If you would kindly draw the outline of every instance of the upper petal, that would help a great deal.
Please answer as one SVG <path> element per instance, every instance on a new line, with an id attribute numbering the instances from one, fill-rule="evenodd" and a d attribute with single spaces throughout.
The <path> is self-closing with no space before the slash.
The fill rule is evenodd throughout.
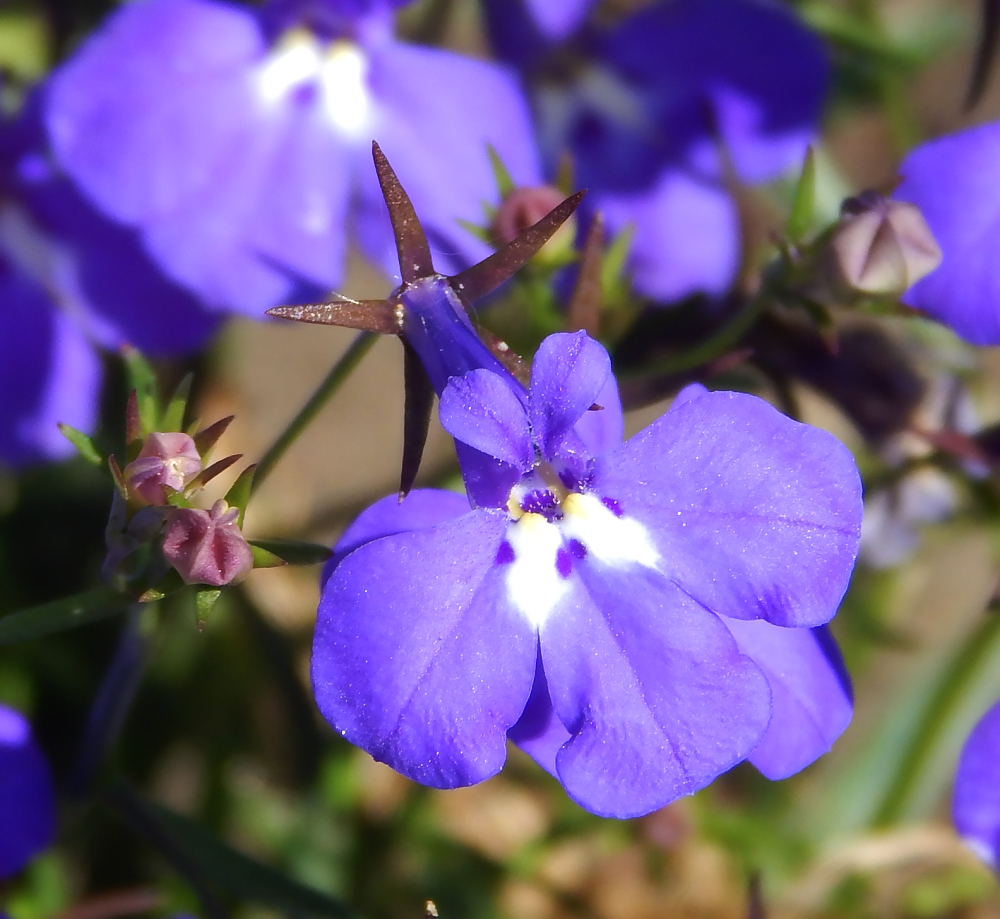
<path id="1" fill-rule="evenodd" d="M 1000 764 L 1000 702 L 988 711 L 969 736 L 961 755 L 956 774 L 953 804 L 953 818 L 957 830 L 983 860 L 995 867 L 1000 861 Z"/>
<path id="2" fill-rule="evenodd" d="M 663 571 L 699 602 L 714 611 L 739 619 L 763 618 L 779 626 L 813 626 L 831 619 L 846 589 L 857 554 L 862 510 L 860 479 L 851 453 L 830 434 L 789 419 L 762 400 L 743 393 L 711 392 L 677 406 L 616 451 L 596 460 L 593 487 L 601 496 L 616 499 L 623 513 L 644 525 L 657 544 Z"/>
<path id="3" fill-rule="evenodd" d="M 724 622 L 734 636 L 742 653 L 751 658 L 763 671 L 771 688 L 772 706 L 771 720 L 764 735 L 748 758 L 769 780 L 783 779 L 801 770 L 828 751 L 850 722 L 853 709 L 849 683 L 834 640 L 823 627 L 816 629 L 783 628 L 761 620 L 749 621 L 725 618 Z"/>
<path id="4" fill-rule="evenodd" d="M 583 331 L 573 333 L 559 333 L 548 336 L 540 345 L 533 360 L 528 412 L 533 434 L 545 457 L 554 458 L 563 452 L 568 434 L 596 401 L 611 373 L 610 359 L 605 349 Z"/>
<path id="5" fill-rule="evenodd" d="M 50 843 L 55 829 L 54 797 L 48 765 L 31 734 L 30 726 L 24 717 L 12 709 L 0 704 L 0 811 L 3 815 L 3 831 L 0 835 L 0 878 L 7 878 L 21 869 L 31 857 Z"/>
<path id="6" fill-rule="evenodd" d="M 442 426 L 456 439 L 490 456 L 523 470 L 529 469 L 533 456 L 533 451 L 528 418 L 523 405 L 506 380 L 498 374 L 486 369 L 478 369 L 450 379 L 441 396 L 440 405 L 440 418 Z"/>
<path id="7" fill-rule="evenodd" d="M 753 662 L 742 655 L 722 622 L 657 572 L 637 566 L 617 568 L 588 559 L 574 568 L 573 590 L 544 622 L 540 634 L 543 663 L 554 708 L 572 736 L 555 757 L 558 775 L 570 796 L 593 813 L 621 818 L 641 815 L 702 787 L 751 752 L 769 721 L 770 697 L 767 681 Z"/>
<path id="8" fill-rule="evenodd" d="M 941 266 L 915 285 L 903 298 L 905 302 L 953 328 L 959 335 L 975 345 L 1000 344 L 1000 263 L 994 255 L 1000 242 L 1000 188 L 995 180 L 997 163 L 1000 159 L 1000 122 L 976 127 L 920 145 L 908 155 L 899 169 L 905 179 L 894 193 L 895 199 L 918 205 L 943 252 Z"/>
<path id="9" fill-rule="evenodd" d="M 341 735 L 412 779 L 437 787 L 454 787 L 479 782 L 498 772 L 504 762 L 506 732 L 519 718 L 530 694 L 538 639 L 525 618 L 507 601 L 500 568 L 494 563 L 507 525 L 504 514 L 481 509 L 431 528 L 385 537 L 360 547 L 341 562 L 323 589 L 314 641 L 312 668 L 315 695 L 321 712 Z"/>

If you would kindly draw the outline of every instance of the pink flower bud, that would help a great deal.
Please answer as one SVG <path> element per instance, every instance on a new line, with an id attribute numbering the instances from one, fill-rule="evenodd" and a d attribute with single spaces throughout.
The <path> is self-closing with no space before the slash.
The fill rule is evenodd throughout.
<path id="1" fill-rule="evenodd" d="M 503 199 L 494 217 L 491 228 L 501 244 L 509 243 L 522 231 L 536 223 L 562 202 L 565 196 L 552 186 L 518 187 Z M 539 254 L 551 254 L 559 258 L 571 248 L 576 231 L 576 221 L 570 217 L 541 249 Z"/>
<path id="2" fill-rule="evenodd" d="M 168 496 L 166 489 L 179 493 L 202 469 L 202 461 L 192 438 L 184 432 L 150 433 L 135 461 L 125 466 L 124 475 L 131 493 L 149 505 L 164 505 Z"/>
<path id="3" fill-rule="evenodd" d="M 185 583 L 221 586 L 241 579 L 254 567 L 251 550 L 238 525 L 239 508 L 229 508 L 224 500 L 215 501 L 211 511 L 186 508 L 175 508 L 170 511 L 162 547 L 163 554 L 180 574 Z"/>
<path id="4" fill-rule="evenodd" d="M 935 269 L 941 263 L 942 253 L 919 208 L 912 204 L 891 200 L 869 190 L 843 203 L 840 222 L 833 232 L 831 248 L 835 263 L 844 282 L 856 291 L 878 295 L 898 295 Z"/>

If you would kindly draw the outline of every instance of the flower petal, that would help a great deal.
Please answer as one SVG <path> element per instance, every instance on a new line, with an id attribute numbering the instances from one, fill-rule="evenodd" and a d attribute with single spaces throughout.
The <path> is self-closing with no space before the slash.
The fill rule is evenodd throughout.
<path id="1" fill-rule="evenodd" d="M 994 178 L 1000 154 L 1000 123 L 990 123 L 934 140 L 914 149 L 899 168 L 904 180 L 893 195 L 898 200 L 918 205 L 944 254 L 941 265 L 904 295 L 903 301 L 948 325 L 969 342 L 980 345 L 1000 344 L 1000 264 L 994 255 L 1000 242 L 1000 189 Z"/>
<path id="2" fill-rule="evenodd" d="M 599 411 L 588 411 L 575 423 L 574 432 L 579 436 L 590 455 L 595 456 L 608 452 L 620 446 L 624 436 L 624 419 L 618 385 L 612 372 L 595 399 L 596 404 L 602 407 Z"/>
<path id="3" fill-rule="evenodd" d="M 663 572 L 708 609 L 738 619 L 762 618 L 783 626 L 816 626 L 831 619 L 846 589 L 857 553 L 862 512 L 860 479 L 852 456 L 831 434 L 791 420 L 760 399 L 746 394 L 715 392 L 683 402 L 614 452 L 596 460 L 593 487 L 601 497 L 615 499 L 623 513 L 645 527 L 657 543 Z"/>
<path id="4" fill-rule="evenodd" d="M 74 450 L 56 428 L 59 421 L 90 433 L 96 423 L 101 380 L 101 363 L 95 351 L 71 321 L 55 308 L 41 288 L 24 275 L 8 266 L 0 259 L 0 388 L 0 460 L 17 465 L 42 459 L 55 459 L 72 455 Z"/>
<path id="5" fill-rule="evenodd" d="M 508 732 L 508 738 L 526 752 L 544 769 L 557 778 L 556 757 L 560 748 L 572 737 L 559 719 L 552 704 L 541 656 L 539 651 L 531 694 L 524 711 L 518 721 Z"/>
<path id="6" fill-rule="evenodd" d="M 501 461 L 525 471 L 530 467 L 533 456 L 531 434 L 525 409 L 504 378 L 490 370 L 478 369 L 450 379 L 441 396 L 440 405 L 440 421 L 445 430 L 457 440 Z"/>
<path id="7" fill-rule="evenodd" d="M 0 811 L 3 815 L 3 831 L 0 835 L 0 878 L 8 878 L 21 869 L 31 857 L 51 842 L 55 828 L 54 797 L 48 765 L 31 734 L 30 726 L 24 717 L 12 709 L 0 704 Z"/>
<path id="8" fill-rule="evenodd" d="M 602 211 L 611 234 L 631 228 L 630 266 L 636 288 L 646 295 L 662 300 L 676 300 L 696 291 L 720 293 L 727 289 L 735 274 L 739 258 L 739 231 L 736 207 L 732 199 L 720 185 L 690 176 L 679 170 L 669 169 L 662 172 L 651 188 L 625 193 L 606 192 L 595 186 L 591 194 L 593 207 Z"/>
<path id="9" fill-rule="evenodd" d="M 511 608 L 501 581 L 503 570 L 494 563 L 506 528 L 506 514 L 479 509 L 436 527 L 391 536 L 363 545 L 340 563 L 323 590 L 314 642 L 312 670 L 315 695 L 322 714 L 342 736 L 410 778 L 437 787 L 454 787 L 479 782 L 498 772 L 504 762 L 506 732 L 518 720 L 530 695 L 538 639 L 525 618 Z"/>
<path id="10" fill-rule="evenodd" d="M 953 820 L 959 833 L 984 861 L 995 867 L 1000 863 L 1000 764 L 1000 703 L 991 708 L 972 731 L 962 752 L 956 773 L 953 803 Z"/>
<path id="11" fill-rule="evenodd" d="M 324 567 L 322 579 L 324 585 L 340 561 L 362 545 L 383 537 L 399 533 L 428 528 L 463 515 L 469 511 L 469 502 L 466 497 L 455 492 L 432 489 L 414 489 L 401 502 L 396 492 L 379 500 L 362 512 L 344 532 L 334 547 L 334 553 Z"/>
<path id="12" fill-rule="evenodd" d="M 546 459 L 557 457 L 567 446 L 566 439 L 576 424 L 596 401 L 611 373 L 610 359 L 605 349 L 581 330 L 575 333 L 559 333 L 548 336 L 540 345 L 533 361 L 529 401 L 529 415 L 532 432 Z"/>
<path id="13" fill-rule="evenodd" d="M 824 628 L 813 629 L 783 628 L 761 620 L 749 621 L 724 618 L 724 622 L 734 636 L 741 651 L 761 668 L 768 680 L 772 696 L 772 716 L 766 732 L 749 757 L 750 762 L 769 779 L 778 780 L 794 774 L 828 751 L 850 722 L 853 709 L 849 683 L 835 642 Z"/>
<path id="14" fill-rule="evenodd" d="M 617 569 L 588 559 L 574 569 L 580 573 L 571 595 L 544 623 L 540 633 L 543 662 L 552 700 L 560 719 L 574 737 L 556 755 L 557 772 L 569 795 L 584 807 L 600 815 L 624 818 L 644 814 L 704 786 L 753 750 L 769 721 L 770 695 L 766 679 L 753 662 L 742 656 L 725 625 L 663 576 L 644 568 Z"/>

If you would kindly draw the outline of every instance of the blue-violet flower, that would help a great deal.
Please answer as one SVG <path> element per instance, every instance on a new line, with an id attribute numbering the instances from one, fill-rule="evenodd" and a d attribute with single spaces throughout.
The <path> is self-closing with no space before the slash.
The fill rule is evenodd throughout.
<path id="1" fill-rule="evenodd" d="M 990 709 L 973 730 L 963 749 L 956 774 L 953 804 L 953 818 L 957 831 L 982 859 L 995 868 L 1000 864 L 1000 702 Z"/>
<path id="2" fill-rule="evenodd" d="M 527 390 L 487 352 L 465 321 L 445 322 L 440 302 L 454 296 L 443 278 L 431 277 L 402 289 L 408 342 L 420 356 L 441 398 L 441 421 L 456 441 L 469 495 L 418 489 L 400 505 L 394 495 L 370 507 L 345 534 L 330 565 L 319 608 L 312 664 L 315 695 L 323 715 L 346 738 L 417 782 L 451 788 L 480 781 L 500 771 L 509 737 L 561 781 L 571 798 L 595 813 L 622 818 L 642 814 L 696 790 L 745 757 L 772 779 L 795 773 L 828 749 L 850 719 L 851 699 L 835 649 L 820 627 L 833 616 L 855 564 L 861 517 L 860 481 L 851 454 L 829 434 L 788 419 L 756 397 L 688 387 L 668 414 L 622 445 L 622 418 L 608 354 L 584 333 L 552 335 L 540 345 Z"/>

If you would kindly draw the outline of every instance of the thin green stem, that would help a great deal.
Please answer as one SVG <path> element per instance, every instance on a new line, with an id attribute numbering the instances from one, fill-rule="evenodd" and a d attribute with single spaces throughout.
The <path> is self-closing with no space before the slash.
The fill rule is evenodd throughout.
<path id="1" fill-rule="evenodd" d="M 59 631 L 70 629 L 118 614 L 133 602 L 131 597 L 110 587 L 100 587 L 70 597 L 28 608 L 0 617 L 0 645 L 37 639 Z"/>
<path id="2" fill-rule="evenodd" d="M 699 367 L 729 352 L 736 346 L 758 317 L 768 299 L 763 291 L 748 300 L 730 320 L 709 337 L 693 348 L 681 354 L 658 361 L 642 369 L 642 375 L 679 373 Z"/>
<path id="3" fill-rule="evenodd" d="M 928 704 L 921 723 L 899 763 L 898 769 L 873 819 L 873 826 L 884 827 L 896 823 L 904 816 L 936 747 L 939 738 L 951 719 L 969 687 L 973 685 L 983 664 L 988 660 L 1000 635 L 1000 614 L 990 612 L 962 645 L 944 673 Z"/>
<path id="4" fill-rule="evenodd" d="M 257 466 L 251 491 L 256 491 L 271 473 L 278 461 L 346 380 L 375 343 L 378 336 L 370 332 L 360 332 L 301 409 L 267 451 Z"/>

